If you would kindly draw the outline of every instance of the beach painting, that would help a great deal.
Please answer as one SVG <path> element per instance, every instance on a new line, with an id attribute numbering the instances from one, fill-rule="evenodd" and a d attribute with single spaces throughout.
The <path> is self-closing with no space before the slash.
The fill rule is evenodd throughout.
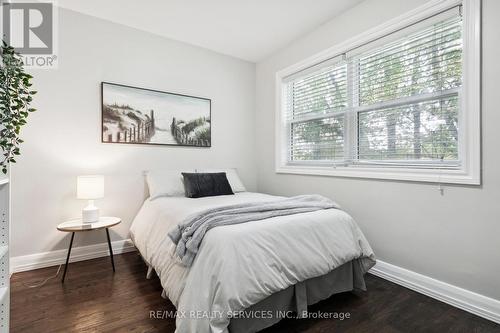
<path id="1" fill-rule="evenodd" d="M 118 143 L 168 145 L 203 147 L 211 147 L 211 99 L 184 95 L 103 82 L 102 86 L 102 143 Z"/>

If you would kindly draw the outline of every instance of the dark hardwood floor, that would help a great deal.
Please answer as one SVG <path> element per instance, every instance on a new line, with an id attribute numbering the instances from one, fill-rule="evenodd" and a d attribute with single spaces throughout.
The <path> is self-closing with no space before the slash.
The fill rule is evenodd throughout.
<path id="1" fill-rule="evenodd" d="M 14 274 L 11 279 L 11 332 L 175 332 L 175 319 L 150 319 L 150 311 L 174 310 L 173 305 L 160 297 L 161 287 L 157 277 L 145 280 L 146 267 L 136 252 L 115 256 L 116 271 L 113 275 L 109 258 L 102 258 L 70 264 L 64 285 L 60 280 L 63 272 L 40 288 L 27 288 L 25 285 L 52 275 L 57 271 L 56 267 Z M 368 291 L 363 293 L 345 293 L 336 295 L 311 307 L 308 311 L 339 312 L 350 312 L 350 319 L 318 319 L 284 320 L 264 332 L 272 332 L 434 332 L 500 332 L 500 325 L 491 322 L 371 275 L 366 276 Z"/>

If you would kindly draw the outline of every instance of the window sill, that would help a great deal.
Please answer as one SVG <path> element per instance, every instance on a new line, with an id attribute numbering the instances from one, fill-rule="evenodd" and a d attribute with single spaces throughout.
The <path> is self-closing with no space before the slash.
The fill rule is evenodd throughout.
<path id="1" fill-rule="evenodd" d="M 452 170 L 446 169 L 438 170 L 434 169 L 396 168 L 392 167 L 388 168 L 384 167 L 334 167 L 311 166 L 282 165 L 276 168 L 276 173 L 285 174 L 315 175 L 322 176 L 357 178 L 371 179 L 392 180 L 416 182 L 442 183 L 470 185 L 480 185 L 480 177 L 469 174 L 463 170 Z"/>

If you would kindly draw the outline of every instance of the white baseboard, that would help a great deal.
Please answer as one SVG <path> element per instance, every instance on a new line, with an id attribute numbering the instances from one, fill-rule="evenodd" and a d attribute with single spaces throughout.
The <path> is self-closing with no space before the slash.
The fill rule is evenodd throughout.
<path id="1" fill-rule="evenodd" d="M 377 260 L 377 264 L 368 272 L 372 274 L 410 289 L 476 315 L 500 324 L 500 301 L 473 292 L 432 278 L 388 263 Z"/>
<path id="2" fill-rule="evenodd" d="M 67 253 L 67 249 L 53 251 L 28 255 L 13 257 L 10 260 L 11 274 L 14 273 L 31 270 L 63 264 L 65 263 Z M 70 262 L 74 262 L 97 258 L 109 255 L 108 244 L 106 243 L 92 245 L 72 248 L 70 259 Z M 111 242 L 114 255 L 136 250 L 130 238 L 125 240 L 120 240 Z"/>

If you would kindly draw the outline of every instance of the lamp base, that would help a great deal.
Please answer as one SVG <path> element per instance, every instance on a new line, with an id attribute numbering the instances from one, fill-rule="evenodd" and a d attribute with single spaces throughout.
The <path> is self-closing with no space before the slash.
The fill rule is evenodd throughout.
<path id="1" fill-rule="evenodd" d="M 98 222 L 99 220 L 99 208 L 94 205 L 93 200 L 89 200 L 89 205 L 82 209 L 82 222 L 85 223 L 89 223 Z"/>

